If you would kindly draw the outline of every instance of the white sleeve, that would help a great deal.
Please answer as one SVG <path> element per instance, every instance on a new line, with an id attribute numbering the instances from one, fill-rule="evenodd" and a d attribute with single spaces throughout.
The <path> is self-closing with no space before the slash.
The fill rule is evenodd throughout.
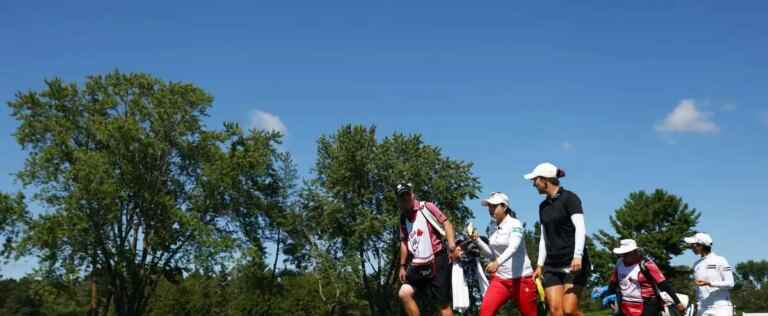
<path id="1" fill-rule="evenodd" d="M 584 218 L 583 214 L 579 213 L 571 215 L 571 220 L 575 227 L 575 239 L 574 258 L 579 258 L 583 257 L 586 235 L 586 230 Z"/>
<path id="2" fill-rule="evenodd" d="M 733 288 L 735 283 L 734 281 L 732 269 L 728 263 L 724 258 L 717 266 L 718 271 L 720 276 L 719 280 L 714 280 L 709 283 L 713 287 L 725 289 L 729 289 Z"/>
<path id="3" fill-rule="evenodd" d="M 494 257 L 493 251 L 492 250 L 482 239 L 478 237 L 476 241 L 475 241 L 479 247 L 482 253 L 485 257 Z"/>
<path id="4" fill-rule="evenodd" d="M 497 259 L 499 263 L 503 263 L 510 259 L 520 246 L 522 242 L 523 235 L 522 234 L 522 227 L 513 227 L 509 235 L 508 246 L 504 251 Z"/>
<path id="5" fill-rule="evenodd" d="M 538 267 L 542 267 L 544 264 L 546 256 L 545 234 L 543 225 L 540 225 L 540 237 L 539 248 L 537 264 Z"/>

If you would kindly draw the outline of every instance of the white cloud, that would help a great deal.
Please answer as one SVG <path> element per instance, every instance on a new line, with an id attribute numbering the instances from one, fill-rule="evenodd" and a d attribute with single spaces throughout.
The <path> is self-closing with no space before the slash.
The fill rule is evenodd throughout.
<path id="1" fill-rule="evenodd" d="M 702 134 L 713 133 L 718 133 L 720 129 L 718 125 L 711 120 L 713 113 L 701 112 L 697 109 L 694 99 L 684 99 L 678 104 L 672 112 L 668 114 L 662 123 L 656 126 L 656 130 L 660 132 L 685 133 L 698 133 Z"/>
<path id="2" fill-rule="evenodd" d="M 561 144 L 562 149 L 567 151 L 573 149 L 574 147 L 575 146 L 571 143 L 567 141 L 566 141 Z"/>
<path id="3" fill-rule="evenodd" d="M 287 127 L 281 120 L 279 117 L 271 113 L 260 111 L 253 111 L 250 115 L 250 128 L 268 131 L 276 131 L 281 133 L 285 135 L 287 131 Z"/>

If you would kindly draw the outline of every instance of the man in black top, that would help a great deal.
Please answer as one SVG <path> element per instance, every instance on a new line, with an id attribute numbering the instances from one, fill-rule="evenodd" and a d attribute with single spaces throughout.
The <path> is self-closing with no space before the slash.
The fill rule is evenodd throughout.
<path id="1" fill-rule="evenodd" d="M 578 307 L 578 301 L 582 290 L 585 286 L 589 275 L 590 265 L 585 246 L 586 231 L 584 221 L 583 211 L 579 197 L 574 193 L 565 189 L 560 186 L 559 178 L 564 177 L 566 172 L 549 163 L 541 163 L 532 172 L 524 176 L 526 180 L 531 180 L 539 193 L 547 196 L 539 206 L 539 213 L 541 228 L 541 236 L 539 246 L 539 254 L 534 277 L 541 277 L 545 288 L 549 312 L 554 316 L 569 315 L 582 315 Z"/>

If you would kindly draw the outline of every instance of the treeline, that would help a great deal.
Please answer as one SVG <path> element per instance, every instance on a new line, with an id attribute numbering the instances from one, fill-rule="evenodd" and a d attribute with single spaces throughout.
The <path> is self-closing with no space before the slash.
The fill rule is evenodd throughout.
<path id="1" fill-rule="evenodd" d="M 414 184 L 418 198 L 435 201 L 460 228 L 473 216 L 465 201 L 477 198 L 481 183 L 472 171 L 472 163 L 446 157 L 438 147 L 424 143 L 419 135 L 378 135 L 376 128 L 349 124 L 317 140 L 317 156 L 311 176 L 300 180 L 290 154 L 279 149 L 282 135 L 273 131 L 245 130 L 232 121 L 215 130 L 203 124 L 214 98 L 191 83 L 163 81 L 150 75 L 116 72 L 88 77 L 82 84 L 47 79 L 44 90 L 19 92 L 9 105 L 18 124 L 14 137 L 29 156 L 16 178 L 32 196 L 8 193 L 0 194 L 0 233 L 3 256 L 11 261 L 30 254 L 39 258 L 39 266 L 22 280 L 0 280 L 0 315 L 393 315 L 401 312 L 397 296 L 398 211 L 392 185 L 406 179 Z M 589 241 L 596 272 L 593 284 L 602 284 L 616 259 L 608 251 L 622 238 L 635 238 L 684 291 L 691 291 L 690 268 L 671 266 L 670 260 L 684 251 L 679 241 L 695 230 L 700 214 L 674 195 L 659 189 L 655 193 L 633 192 L 611 218 L 613 232 L 598 231 Z M 760 309 L 765 300 L 765 262 L 751 262 L 738 266 L 747 284 L 736 295 L 740 307 Z M 531 225 L 526 235 L 530 256 L 536 258 L 537 226 Z M 33 201 L 41 210 L 32 214 L 27 206 Z"/>

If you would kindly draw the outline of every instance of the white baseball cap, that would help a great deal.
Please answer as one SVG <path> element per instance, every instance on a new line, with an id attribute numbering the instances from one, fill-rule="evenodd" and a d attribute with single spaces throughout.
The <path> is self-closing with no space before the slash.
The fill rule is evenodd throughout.
<path id="1" fill-rule="evenodd" d="M 701 233 L 697 233 L 693 236 L 684 238 L 684 241 L 689 244 L 701 244 L 707 246 L 711 246 L 713 242 L 712 238 L 711 238 L 708 234 L 704 233 L 699 232 Z"/>
<path id="2" fill-rule="evenodd" d="M 537 177 L 552 178 L 557 178 L 558 168 L 553 164 L 548 162 L 544 162 L 536 166 L 531 173 L 524 175 L 525 180 L 531 180 Z"/>
<path id="3" fill-rule="evenodd" d="M 499 192 L 494 192 L 492 193 L 491 193 L 490 197 L 481 201 L 481 205 L 484 206 L 492 205 L 505 204 L 505 205 L 510 206 L 508 197 L 506 194 Z"/>
<path id="4" fill-rule="evenodd" d="M 637 250 L 638 248 L 636 241 L 632 239 L 624 239 L 620 241 L 620 247 L 616 248 L 613 249 L 613 253 L 619 255 L 621 255 Z"/>

